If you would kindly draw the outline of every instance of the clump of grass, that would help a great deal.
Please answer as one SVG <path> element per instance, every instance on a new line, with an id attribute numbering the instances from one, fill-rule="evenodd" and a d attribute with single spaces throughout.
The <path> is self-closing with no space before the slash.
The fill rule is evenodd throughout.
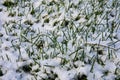
<path id="1" fill-rule="evenodd" d="M 3 35 L 4 34 L 0 33 L 0 37 L 3 37 Z"/>
<path id="2" fill-rule="evenodd" d="M 0 76 L 3 76 L 4 75 L 0 67 Z"/>
<path id="3" fill-rule="evenodd" d="M 0 12 L 2 12 L 2 8 L 0 8 Z"/>
<path id="4" fill-rule="evenodd" d="M 32 69 L 30 65 L 24 65 L 23 67 L 22 65 L 22 70 L 27 73 L 31 73 L 30 72 Z"/>
<path id="5" fill-rule="evenodd" d="M 4 1 L 3 5 L 9 8 L 10 7 L 16 6 L 18 4 L 16 3 L 15 3 L 9 0 L 5 0 L 7 1 Z"/>
<path id="6" fill-rule="evenodd" d="M 66 27 L 68 26 L 69 22 L 69 21 L 64 19 L 61 25 L 61 26 Z"/>
<path id="7" fill-rule="evenodd" d="M 87 80 L 87 76 L 84 74 L 80 75 L 80 73 L 77 77 L 77 80 Z"/>
<path id="8" fill-rule="evenodd" d="M 116 80 L 120 80 L 120 75 L 119 75 L 114 79 Z"/>
<path id="9" fill-rule="evenodd" d="M 33 24 L 31 20 L 27 20 L 24 22 L 27 26 L 28 25 L 32 26 Z"/>
<path id="10" fill-rule="evenodd" d="M 49 18 L 48 18 L 44 20 L 44 23 L 49 23 Z"/>
<path id="11" fill-rule="evenodd" d="M 43 80 L 54 80 L 59 76 L 52 71 L 50 73 L 46 73 L 48 77 L 45 79 Z"/>
<path id="12" fill-rule="evenodd" d="M 9 16 L 13 17 L 17 14 L 15 13 L 9 13 L 8 17 Z"/>
<path id="13" fill-rule="evenodd" d="M 31 10 L 30 14 L 33 15 L 35 14 L 35 10 L 33 8 L 32 11 Z"/>

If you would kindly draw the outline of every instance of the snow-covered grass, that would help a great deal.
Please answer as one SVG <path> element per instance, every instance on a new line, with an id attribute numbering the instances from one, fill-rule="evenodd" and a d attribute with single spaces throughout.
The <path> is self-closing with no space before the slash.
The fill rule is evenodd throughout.
<path id="1" fill-rule="evenodd" d="M 120 0 L 0 0 L 0 80 L 120 80 Z"/>

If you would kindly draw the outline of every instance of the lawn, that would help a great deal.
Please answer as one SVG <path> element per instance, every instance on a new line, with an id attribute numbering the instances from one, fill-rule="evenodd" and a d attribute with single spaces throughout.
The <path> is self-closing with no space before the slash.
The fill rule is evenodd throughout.
<path id="1" fill-rule="evenodd" d="M 120 0 L 0 0 L 0 80 L 120 80 Z"/>

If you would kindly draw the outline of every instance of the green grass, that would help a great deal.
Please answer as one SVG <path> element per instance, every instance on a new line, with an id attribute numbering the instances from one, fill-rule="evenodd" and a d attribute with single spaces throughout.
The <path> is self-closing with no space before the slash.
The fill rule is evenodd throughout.
<path id="1" fill-rule="evenodd" d="M 94 64 L 97 63 L 102 66 L 106 65 L 105 64 L 104 61 L 101 57 L 105 56 L 106 60 L 110 60 L 115 58 L 116 52 L 118 49 L 114 48 L 110 46 L 104 45 L 101 44 L 102 41 L 106 41 L 110 40 L 113 43 L 115 38 L 114 33 L 119 29 L 119 25 L 116 21 L 118 16 L 114 15 L 110 16 L 116 18 L 110 22 L 109 17 L 111 13 L 112 15 L 112 9 L 115 9 L 115 14 L 117 14 L 120 16 L 119 11 L 117 11 L 119 8 L 119 0 L 114 0 L 111 6 L 110 7 L 108 3 L 107 5 L 107 1 L 99 0 L 94 1 L 92 0 L 88 0 L 86 1 L 80 0 L 76 6 L 74 3 L 69 2 L 67 7 L 65 1 L 59 0 L 58 2 L 53 0 L 52 2 L 48 2 L 43 0 L 39 7 L 35 8 L 34 7 L 32 3 L 28 2 L 31 5 L 22 4 L 18 6 L 20 7 L 16 13 L 13 9 L 14 8 L 21 2 L 14 2 L 6 0 L 7 1 L 4 1 L 3 5 L 8 8 L 9 16 L 13 17 L 17 15 L 22 19 L 22 16 L 28 17 L 28 15 L 30 15 L 36 20 L 34 21 L 27 19 L 24 22 L 20 22 L 23 20 L 17 20 L 13 23 L 9 21 L 4 24 L 4 27 L 6 31 L 7 36 L 8 35 L 12 34 L 11 37 L 15 37 L 16 35 L 19 40 L 19 44 L 14 43 L 15 39 L 11 41 L 12 46 L 15 50 L 19 52 L 19 57 L 18 61 L 22 59 L 21 52 L 21 46 L 27 44 L 25 43 L 29 43 L 24 48 L 30 59 L 34 59 L 34 63 L 40 64 L 36 61 L 40 60 L 53 59 L 59 57 L 59 55 L 64 55 L 61 57 L 61 65 L 63 66 L 67 64 L 71 61 L 75 62 L 77 61 L 81 61 L 87 64 L 91 64 L 90 72 L 93 73 L 94 68 Z M 53 31 L 49 31 L 46 33 L 42 33 L 39 29 L 37 34 L 35 30 L 32 30 L 32 25 L 37 21 L 41 22 L 44 25 L 52 25 L 50 24 L 51 22 L 53 27 L 57 28 Z M 48 75 L 49 77 L 46 79 L 42 79 L 45 80 L 54 80 L 54 79 L 56 75 L 54 72 L 52 77 Z M 31 67 L 26 66 L 22 68 L 25 71 L 31 71 Z M 64 14 L 63 19 L 59 19 L 62 13 L 62 9 L 66 13 Z M 88 76 L 84 75 L 80 77 L 78 78 L 80 79 L 87 80 L 86 77 Z M 77 15 L 76 13 L 77 17 L 71 16 L 74 14 L 74 10 L 77 10 L 78 14 Z M 63 37 L 63 41 L 61 43 L 57 40 L 59 37 Z M 89 43 L 90 39 L 92 41 L 99 41 L 99 43 Z M 18 33 L 14 30 L 19 29 L 20 33 Z M 73 50 L 69 48 L 70 46 L 68 45 L 72 45 Z M 83 18 L 85 21 L 83 22 L 79 21 Z M 9 60 L 10 60 L 8 55 L 6 55 L 8 61 Z M 0 37 L 4 36 L 1 32 Z M 26 0 L 25 0 L 21 3 L 23 3 L 27 2 Z M 118 75 L 117 73 L 118 67 L 116 70 L 116 75 Z M 63 57 L 65 56 L 69 56 L 69 58 Z M 0 72 L 1 75 L 3 73 L 1 72 Z M 46 15 L 44 15 L 45 13 L 46 11 Z M 114 79 L 118 80 L 118 78 Z M 25 9 L 30 8 L 27 10 Z M 21 11 L 20 10 L 23 10 L 23 12 Z M 2 11 L 1 8 L 0 11 Z M 119 41 L 118 38 L 117 41 Z M 108 10 L 105 9 L 107 8 Z"/>

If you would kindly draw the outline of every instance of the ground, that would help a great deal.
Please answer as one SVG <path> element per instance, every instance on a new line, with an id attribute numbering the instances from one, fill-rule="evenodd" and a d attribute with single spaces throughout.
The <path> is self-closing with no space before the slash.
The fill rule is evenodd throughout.
<path id="1" fill-rule="evenodd" d="M 0 80 L 120 80 L 120 0 L 63 0 L 0 0 Z"/>

